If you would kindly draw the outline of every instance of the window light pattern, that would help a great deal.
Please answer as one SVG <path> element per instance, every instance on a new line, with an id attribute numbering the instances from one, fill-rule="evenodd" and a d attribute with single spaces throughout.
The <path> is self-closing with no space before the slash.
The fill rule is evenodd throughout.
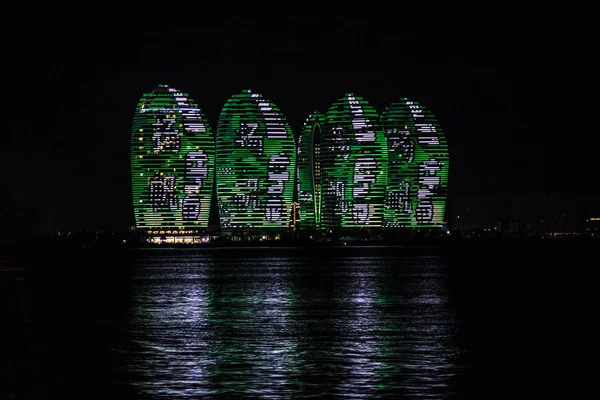
<path id="1" fill-rule="evenodd" d="M 430 110 L 416 102 L 405 98 L 397 102 L 393 103 L 382 113 L 381 121 L 387 136 L 389 160 L 388 187 L 385 200 L 386 210 L 384 227 L 440 227 L 444 224 L 449 162 L 448 149 L 445 136 L 438 122 Z"/>
<path id="2" fill-rule="evenodd" d="M 144 94 L 138 104 L 133 119 L 131 157 L 132 187 L 136 228 L 171 228 L 182 229 L 186 227 L 202 228 L 208 225 L 213 182 L 214 156 L 214 137 L 203 113 L 187 94 L 166 85 L 160 85 L 151 92 Z"/>
<path id="3" fill-rule="evenodd" d="M 287 228 L 291 225 L 296 161 L 295 141 L 290 127 L 285 118 L 274 104 L 266 100 L 259 94 L 246 90 L 229 98 L 221 112 L 217 130 L 216 149 L 217 166 L 216 171 L 217 196 L 222 229 L 241 228 Z"/>
<path id="4" fill-rule="evenodd" d="M 387 179 L 388 161 L 386 140 L 376 111 L 364 100 L 349 93 L 335 102 L 325 115 L 321 135 L 322 173 L 322 195 L 321 222 L 326 228 L 340 227 L 344 228 L 359 227 L 382 227 L 384 208 L 383 202 Z"/>
<path id="5" fill-rule="evenodd" d="M 300 208 L 300 222 L 302 227 L 320 228 L 321 220 L 321 184 L 322 180 L 321 165 L 321 132 L 323 121 L 323 116 L 316 112 L 308 117 L 304 124 L 300 135 L 298 139 L 297 152 L 297 185 L 298 201 Z"/>

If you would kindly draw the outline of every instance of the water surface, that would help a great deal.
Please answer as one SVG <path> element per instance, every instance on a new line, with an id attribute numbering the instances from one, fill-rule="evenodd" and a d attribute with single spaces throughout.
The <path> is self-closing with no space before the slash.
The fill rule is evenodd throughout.
<path id="1" fill-rule="evenodd" d="M 598 357 L 598 348 L 585 344 L 595 326 L 586 311 L 591 299 L 562 286 L 564 291 L 580 301 L 579 309 L 565 313 L 569 300 L 557 301 L 550 290 L 527 286 L 536 281 L 529 273 L 509 280 L 498 268 L 515 273 L 504 254 L 501 261 L 458 253 L 450 255 L 428 250 L 413 252 L 397 249 L 346 249 L 312 250 L 300 249 L 230 250 L 153 249 L 101 254 L 82 251 L 62 256 L 63 268 L 51 273 L 39 258 L 35 273 L 16 261 L 4 261 L 1 269 L 4 308 L 3 331 L 7 333 L 1 385 L 8 398 L 126 398 L 131 399 L 228 398 L 404 398 L 408 399 L 491 398 L 545 398 L 566 393 L 588 393 L 597 364 L 579 353 L 586 349 L 589 357 Z M 542 285 L 557 284 L 541 276 L 537 282 Z"/>

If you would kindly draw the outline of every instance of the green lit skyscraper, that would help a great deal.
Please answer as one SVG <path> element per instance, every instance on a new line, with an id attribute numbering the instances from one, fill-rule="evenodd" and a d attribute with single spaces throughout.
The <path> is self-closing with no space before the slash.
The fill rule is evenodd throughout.
<path id="1" fill-rule="evenodd" d="M 210 128 L 202 112 L 187 94 L 166 85 L 159 85 L 156 89 L 143 95 L 136 109 L 133 120 L 131 156 L 132 188 L 136 228 L 161 228 L 178 229 L 207 227 L 213 186 L 214 152 L 214 139 Z"/>
<path id="2" fill-rule="evenodd" d="M 325 115 L 321 138 L 322 203 L 321 210 L 321 224 L 325 228 L 381 227 L 383 223 L 384 205 L 384 195 L 387 181 L 388 163 L 387 147 L 384 132 L 379 123 L 379 118 L 375 110 L 365 100 L 350 93 L 334 102 Z"/>
<path id="3" fill-rule="evenodd" d="M 321 220 L 321 185 L 322 181 L 321 170 L 321 132 L 323 121 L 323 116 L 315 112 L 308 117 L 304 124 L 300 135 L 298 139 L 297 152 L 297 169 L 298 201 L 300 209 L 300 226 L 308 228 L 320 228 Z"/>
<path id="4" fill-rule="evenodd" d="M 221 112 L 217 129 L 216 146 L 216 156 L 217 164 L 216 173 L 217 195 L 222 229 L 241 228 L 289 228 L 291 224 L 296 161 L 295 141 L 290 127 L 285 118 L 274 104 L 266 100 L 259 94 L 246 90 L 229 98 Z"/>
<path id="5" fill-rule="evenodd" d="M 385 227 L 441 227 L 444 223 L 449 163 L 447 142 L 442 130 L 433 114 L 419 103 L 406 99 L 393 103 L 382 113 L 381 122 L 387 136 L 389 160 L 388 189 L 386 195 Z"/>

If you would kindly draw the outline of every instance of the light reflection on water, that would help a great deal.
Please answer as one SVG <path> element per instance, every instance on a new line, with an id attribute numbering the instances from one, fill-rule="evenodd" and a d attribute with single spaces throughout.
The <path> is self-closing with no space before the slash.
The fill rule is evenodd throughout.
<path id="1" fill-rule="evenodd" d="M 212 394 L 251 395 L 262 398 L 284 398 L 310 396 L 371 398 L 391 395 L 409 398 L 443 398 L 451 396 L 451 380 L 457 374 L 456 323 L 445 288 L 445 266 L 443 258 L 429 257 L 400 258 L 387 256 L 330 256 L 322 258 L 272 252 L 258 255 L 214 252 L 197 253 L 172 251 L 140 253 L 135 265 L 131 315 L 125 328 L 126 340 L 116 349 L 118 361 L 126 371 L 140 396 L 146 398 L 196 398 Z"/>

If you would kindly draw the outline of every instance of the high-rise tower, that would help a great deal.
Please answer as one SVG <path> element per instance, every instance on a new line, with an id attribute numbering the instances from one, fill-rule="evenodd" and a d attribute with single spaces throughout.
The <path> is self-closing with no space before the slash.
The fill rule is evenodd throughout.
<path id="1" fill-rule="evenodd" d="M 216 173 L 217 195 L 222 229 L 241 228 L 289 228 L 291 224 L 296 163 L 295 141 L 291 129 L 284 116 L 273 103 L 265 99 L 259 94 L 246 90 L 229 98 L 223 107 L 219 120 L 216 139 L 216 156 L 217 164 Z"/>
<path id="2" fill-rule="evenodd" d="M 208 223 L 213 185 L 214 151 L 214 137 L 203 113 L 187 94 L 166 85 L 160 85 L 151 92 L 144 94 L 139 102 L 134 115 L 131 141 L 131 164 L 133 200 L 136 228 L 161 228 L 178 229 L 206 227 Z"/>
<path id="3" fill-rule="evenodd" d="M 307 228 L 320 228 L 321 222 L 321 205 L 322 193 L 321 188 L 322 182 L 321 159 L 321 131 L 323 123 L 323 116 L 316 111 L 308 117 L 304 123 L 301 133 L 298 139 L 297 152 L 297 185 L 298 201 L 300 209 L 300 226 Z"/>
<path id="4" fill-rule="evenodd" d="M 444 133 L 432 112 L 417 102 L 405 98 L 392 104 L 382 113 L 381 120 L 387 138 L 389 158 L 388 187 L 385 200 L 386 210 L 384 227 L 440 227 L 444 224 L 449 162 L 447 142 Z"/>
<path id="5" fill-rule="evenodd" d="M 364 99 L 348 94 L 333 103 L 325 115 L 321 138 L 322 203 L 321 210 L 321 223 L 326 228 L 381 227 L 383 222 L 384 206 L 384 195 L 387 181 L 388 161 L 386 140 L 376 112 Z"/>

